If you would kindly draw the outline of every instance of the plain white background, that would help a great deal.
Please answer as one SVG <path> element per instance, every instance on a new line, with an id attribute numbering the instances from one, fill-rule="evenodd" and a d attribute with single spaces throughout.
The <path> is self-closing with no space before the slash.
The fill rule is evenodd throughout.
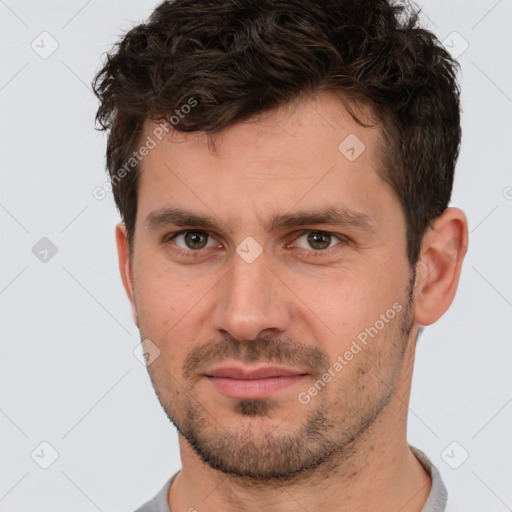
<path id="1" fill-rule="evenodd" d="M 176 431 L 159 406 L 144 367 L 133 354 L 139 339 L 118 272 L 113 230 L 118 218 L 111 195 L 100 201 L 94 198 L 91 191 L 106 181 L 104 166 L 105 136 L 93 129 L 97 104 L 89 85 L 103 55 L 126 29 L 146 18 L 157 3 L 147 0 L 0 1 L 0 35 L 2 54 L 0 74 L 1 150 L 0 218 L 2 229 L 0 304 L 2 328 L 0 368 L 0 511 L 7 512 L 131 511 L 151 497 L 180 466 Z M 512 510 L 512 409 L 511 362 L 512 287 L 510 278 L 512 198 L 511 152 L 512 80 L 510 63 L 512 0 L 453 1 L 425 0 L 424 21 L 460 57 L 463 112 L 463 142 L 451 204 L 466 210 L 470 228 L 470 245 L 454 305 L 438 323 L 426 329 L 419 342 L 410 409 L 409 442 L 425 451 L 441 472 L 450 494 L 451 510 L 498 512 Z"/>

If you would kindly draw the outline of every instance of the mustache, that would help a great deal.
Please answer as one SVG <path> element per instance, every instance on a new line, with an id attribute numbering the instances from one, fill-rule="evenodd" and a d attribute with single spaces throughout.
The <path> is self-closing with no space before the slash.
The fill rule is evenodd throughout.
<path id="1" fill-rule="evenodd" d="M 242 363 L 268 363 L 283 364 L 299 368 L 308 373 L 320 376 L 329 365 L 328 357 L 326 353 L 317 347 L 311 347 L 290 338 L 263 337 L 252 340 L 238 340 L 232 337 L 226 337 L 216 342 L 203 345 L 193 348 L 187 356 L 183 365 L 183 376 L 188 379 L 196 378 L 206 366 L 229 359 L 235 360 Z"/>

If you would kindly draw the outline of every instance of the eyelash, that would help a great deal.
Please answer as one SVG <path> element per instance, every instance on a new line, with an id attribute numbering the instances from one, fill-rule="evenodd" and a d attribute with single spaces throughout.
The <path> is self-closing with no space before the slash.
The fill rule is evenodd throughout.
<path id="1" fill-rule="evenodd" d="M 303 230 L 295 234 L 293 241 L 308 233 L 321 233 L 330 235 L 335 238 L 337 238 L 339 242 L 332 247 L 323 250 L 305 249 L 299 248 L 298 250 L 303 253 L 307 253 L 307 256 L 313 258 L 322 257 L 327 255 L 331 255 L 334 251 L 339 250 L 339 245 L 346 245 L 350 241 L 346 236 L 328 231 L 322 230 L 313 230 Z M 214 238 L 208 231 L 188 229 L 167 234 L 161 243 L 167 244 L 180 235 L 190 232 L 205 234 L 209 237 Z M 186 257 L 195 258 L 204 256 L 204 249 L 192 250 L 193 249 L 185 250 L 174 244 L 177 252 Z"/>

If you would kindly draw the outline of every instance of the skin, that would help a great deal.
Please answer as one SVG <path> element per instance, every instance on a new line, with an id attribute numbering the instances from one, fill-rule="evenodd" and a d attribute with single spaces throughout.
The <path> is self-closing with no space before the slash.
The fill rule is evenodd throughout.
<path id="1" fill-rule="evenodd" d="M 412 270 L 407 259 L 405 218 L 394 190 L 379 176 L 381 136 L 378 128 L 368 129 L 356 124 L 336 95 L 327 91 L 310 98 L 304 98 L 247 122 L 235 124 L 209 140 L 205 133 L 171 134 L 152 149 L 142 162 L 133 255 L 129 255 L 124 224 L 117 224 L 116 233 L 121 275 L 142 339 L 150 339 L 161 352 L 147 368 L 162 406 L 179 431 L 182 470 L 170 488 L 170 510 L 231 511 L 288 511 L 301 509 L 331 511 L 382 510 L 420 511 L 431 489 L 431 479 L 409 449 L 406 438 L 406 422 L 418 325 L 430 325 L 446 312 L 455 295 L 468 238 L 466 215 L 456 208 L 448 208 L 424 236 L 419 263 Z M 234 398 L 219 392 L 203 374 L 211 365 L 230 362 L 255 367 L 278 364 L 300 369 L 306 374 L 299 382 L 259 401 Z M 346 208 L 366 215 L 372 227 L 318 223 L 267 229 L 273 218 L 280 214 L 323 210 L 327 205 Z M 401 310 L 378 331 L 307 404 L 298 400 L 338 358 L 343 356 L 360 334 L 396 304 Z M 213 230 L 201 224 L 147 226 L 146 218 L 152 211 L 172 207 L 185 208 L 214 219 L 219 225 Z M 349 134 L 356 134 L 366 149 L 352 162 L 337 147 Z M 242 245 L 251 236 L 263 250 L 250 264 L 236 250 L 239 245 L 254 252 L 256 245 Z M 319 231 L 328 236 L 319 244 L 307 236 Z M 156 125 L 147 121 L 141 141 L 151 134 Z M 195 231 L 193 239 L 172 235 L 186 230 Z"/>

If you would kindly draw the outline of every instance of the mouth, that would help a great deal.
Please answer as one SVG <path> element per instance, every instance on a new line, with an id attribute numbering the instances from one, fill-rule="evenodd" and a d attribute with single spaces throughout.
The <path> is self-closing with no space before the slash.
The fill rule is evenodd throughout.
<path id="1" fill-rule="evenodd" d="M 217 391 L 234 398 L 267 398 L 284 389 L 304 381 L 308 374 L 296 369 L 274 366 L 268 366 L 256 368 L 243 367 L 239 366 L 226 366 L 212 369 L 208 371 L 204 374 Z"/>

